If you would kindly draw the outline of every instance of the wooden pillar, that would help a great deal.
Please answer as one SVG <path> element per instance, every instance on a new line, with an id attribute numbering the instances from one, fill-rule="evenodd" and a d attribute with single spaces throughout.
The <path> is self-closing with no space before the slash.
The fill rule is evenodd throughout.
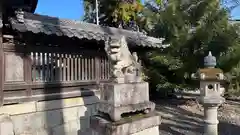
<path id="1" fill-rule="evenodd" d="M 3 94 L 4 78 L 3 74 L 4 70 L 4 63 L 3 58 L 4 60 L 3 49 L 3 36 L 2 32 L 3 24 L 3 2 L 4 1 L 0 0 L 0 106 L 4 105 L 3 104 Z"/>
<path id="2" fill-rule="evenodd" d="M 100 71 L 101 73 L 100 69 L 101 71 L 100 64 L 100 60 L 99 56 L 95 56 L 95 76 L 96 78 L 95 79 L 97 84 L 101 83 L 100 82 Z"/>
<path id="3" fill-rule="evenodd" d="M 31 100 L 32 92 L 32 87 L 31 89 L 32 81 L 32 74 L 31 70 L 32 72 L 31 65 L 32 65 L 31 54 L 29 52 L 25 52 L 24 55 L 24 60 L 23 58 L 24 62 L 24 78 L 25 82 L 29 85 L 28 86 L 26 90 L 27 96 L 28 96 L 28 100 Z"/>
<path id="4" fill-rule="evenodd" d="M 34 41 L 30 40 L 34 38 L 30 35 L 27 35 L 27 38 L 28 42 L 26 46 L 25 45 L 24 54 L 23 60 L 24 64 L 23 68 L 24 70 L 23 69 L 24 73 L 24 81 L 27 83 L 28 87 L 27 86 L 26 91 L 28 98 L 27 100 L 31 100 L 32 94 L 32 87 L 31 87 L 33 82 L 32 79 L 32 61 L 31 57 L 30 46 L 33 42 Z"/>

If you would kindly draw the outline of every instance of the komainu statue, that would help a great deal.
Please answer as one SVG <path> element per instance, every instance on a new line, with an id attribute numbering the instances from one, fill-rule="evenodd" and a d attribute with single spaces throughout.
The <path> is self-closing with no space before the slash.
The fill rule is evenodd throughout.
<path id="1" fill-rule="evenodd" d="M 110 43 L 106 45 L 105 49 L 107 53 L 109 60 L 111 64 L 111 78 L 114 82 L 121 83 L 127 83 L 130 76 L 130 82 L 138 82 L 141 80 L 140 73 L 141 66 L 140 65 L 138 62 L 138 58 L 136 52 L 131 53 L 129 50 L 126 39 L 123 35 L 120 39 L 112 39 L 108 42 Z"/>

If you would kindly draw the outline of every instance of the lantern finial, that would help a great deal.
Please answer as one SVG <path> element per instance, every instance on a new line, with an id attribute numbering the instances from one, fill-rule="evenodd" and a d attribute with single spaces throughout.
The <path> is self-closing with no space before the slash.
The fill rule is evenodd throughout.
<path id="1" fill-rule="evenodd" d="M 216 57 L 212 56 L 211 50 L 210 52 L 209 50 L 208 57 L 207 55 L 204 59 L 204 66 L 208 68 L 214 68 L 216 65 Z"/>

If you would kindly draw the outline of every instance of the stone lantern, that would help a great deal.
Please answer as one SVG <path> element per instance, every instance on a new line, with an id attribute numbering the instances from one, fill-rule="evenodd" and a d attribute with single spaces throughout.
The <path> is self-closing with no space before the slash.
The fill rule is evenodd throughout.
<path id="1" fill-rule="evenodd" d="M 225 102 L 225 99 L 221 96 L 223 95 L 223 91 L 221 91 L 220 86 L 221 81 L 224 81 L 225 76 L 224 78 L 223 72 L 220 68 L 215 68 L 216 64 L 216 58 L 209 52 L 208 57 L 207 55 L 204 59 L 204 68 L 198 70 L 197 73 L 193 74 L 191 78 L 196 79 L 200 81 L 200 93 L 199 102 L 203 105 L 204 109 L 204 120 L 205 124 L 204 129 L 204 134 L 209 135 L 218 135 L 218 122 L 219 124 L 217 117 L 217 110 L 220 105 Z"/>

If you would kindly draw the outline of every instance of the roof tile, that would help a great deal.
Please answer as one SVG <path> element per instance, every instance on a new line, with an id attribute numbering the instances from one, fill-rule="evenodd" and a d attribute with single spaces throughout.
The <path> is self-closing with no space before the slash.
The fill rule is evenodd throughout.
<path id="1" fill-rule="evenodd" d="M 12 28 L 22 32 L 30 31 L 34 33 L 43 33 L 48 35 L 52 35 L 53 34 L 58 36 L 62 36 L 62 35 L 66 36 L 70 38 L 75 37 L 81 39 L 83 38 L 99 40 L 104 40 L 110 37 L 113 37 L 118 38 L 121 36 L 125 36 L 128 42 L 136 46 L 149 47 L 159 48 L 165 46 L 161 43 L 163 43 L 163 39 L 161 38 L 155 38 L 144 35 L 143 33 L 110 27 L 96 25 L 94 24 L 77 21 L 63 19 L 35 14 L 25 12 L 24 15 L 24 23 L 21 23 L 11 17 L 10 22 L 12 26 Z"/>

